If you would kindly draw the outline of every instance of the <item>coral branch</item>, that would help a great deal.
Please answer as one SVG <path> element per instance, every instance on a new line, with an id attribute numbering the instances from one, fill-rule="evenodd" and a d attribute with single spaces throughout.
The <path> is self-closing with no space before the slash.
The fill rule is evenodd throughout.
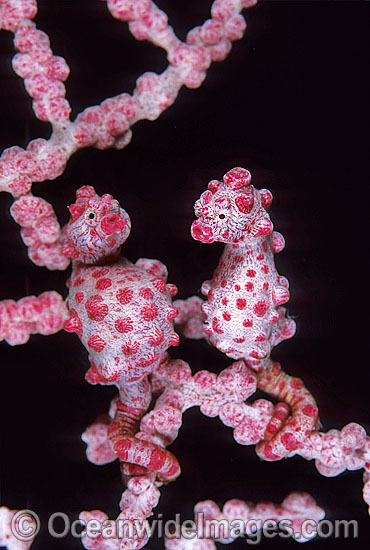
<path id="1" fill-rule="evenodd" d="M 256 374 L 242 361 L 234 363 L 218 375 L 205 371 L 198 372 L 193 377 L 189 366 L 181 360 L 169 360 L 161 364 L 151 377 L 152 388 L 157 397 L 154 408 L 142 417 L 139 432 L 134 435 L 139 440 L 149 441 L 163 447 L 168 446 L 176 438 L 182 422 L 182 412 L 193 406 L 200 406 L 200 410 L 207 416 L 219 416 L 224 424 L 234 428 L 234 437 L 238 443 L 245 445 L 264 444 L 271 427 L 282 428 L 282 435 L 285 428 L 292 430 L 286 405 L 280 403 L 275 407 L 268 401 L 260 399 L 250 405 L 244 401 L 255 392 L 257 384 Z M 364 484 L 364 501 L 369 502 L 368 488 L 369 480 L 368 472 L 370 440 L 361 426 L 353 423 L 344 427 L 341 432 L 330 430 L 327 434 L 315 431 L 305 432 L 299 448 L 291 452 L 289 456 L 297 454 L 307 459 L 315 459 L 318 470 L 324 475 L 337 475 L 347 469 L 353 470 L 365 468 Z M 108 435 L 108 420 L 99 421 L 93 424 L 84 434 L 84 439 L 88 444 L 87 453 L 89 459 L 98 464 L 109 462 L 115 457 L 109 452 Z M 154 482 L 155 473 L 149 473 L 130 464 L 121 464 L 128 488 L 125 493 L 132 503 L 136 502 L 137 497 L 132 495 L 132 483 L 142 484 L 146 487 Z M 178 548 L 186 549 L 191 548 L 214 548 L 213 541 L 206 539 L 199 540 L 196 536 L 188 540 L 176 538 L 167 541 L 167 549 Z M 295 533 L 299 533 L 304 519 L 317 517 L 310 514 L 314 512 L 307 501 L 304 508 L 297 507 L 294 514 L 279 516 L 292 519 Z M 292 384 L 295 388 L 282 388 L 283 393 L 293 391 L 291 402 L 305 402 L 306 390 L 300 386 L 298 379 L 284 376 L 281 380 Z M 271 519 L 276 518 L 269 507 L 262 519 Z M 259 517 L 259 508 L 252 511 L 250 517 Z M 116 404 L 113 402 L 109 417 L 113 418 Z M 295 495 L 292 501 L 303 503 L 301 496 Z M 144 520 L 147 516 L 140 515 L 134 517 Z M 307 538 L 298 536 L 298 540 L 303 542 Z M 323 517 L 321 509 L 318 519 Z"/>
<path id="2" fill-rule="evenodd" d="M 267 460 L 276 460 L 285 456 L 298 447 L 303 440 L 315 427 L 317 419 L 317 408 L 314 399 L 304 387 L 302 381 L 290 377 L 281 371 L 278 364 L 273 365 L 269 359 L 271 349 L 283 340 L 292 337 L 295 332 L 295 322 L 286 315 L 286 309 L 281 306 L 289 300 L 288 280 L 277 273 L 273 256 L 284 248 L 284 238 L 275 231 L 267 211 L 273 196 L 267 189 L 257 190 L 251 185 L 251 175 L 247 170 L 237 167 L 225 174 L 222 182 L 212 180 L 195 205 L 195 213 L 198 219 L 192 224 L 191 232 L 194 239 L 207 243 L 218 241 L 227 243 L 212 280 L 203 282 L 202 291 L 208 298 L 201 308 L 205 315 L 204 330 L 209 336 L 210 342 L 222 352 L 235 359 L 244 359 L 248 365 L 258 368 L 258 387 L 289 405 L 293 416 L 283 427 L 289 410 L 282 405 L 277 408 L 273 418 L 266 430 L 265 441 L 258 446 L 258 455 Z"/>
<path id="3" fill-rule="evenodd" d="M 255 532 L 268 526 L 273 528 L 282 519 L 286 530 L 297 542 L 305 542 L 316 536 L 314 529 L 306 530 L 304 523 L 307 520 L 318 522 L 326 516 L 324 510 L 317 505 L 315 500 L 307 493 L 294 492 L 288 495 L 279 506 L 271 502 L 261 502 L 254 506 L 239 499 L 233 499 L 226 502 L 222 510 L 211 500 L 201 501 L 194 507 L 195 521 L 196 526 L 194 532 L 183 533 L 180 538 L 178 531 L 175 536 L 166 538 L 166 550 L 216 550 L 214 540 L 227 545 L 239 536 L 246 536 L 252 540 L 258 542 Z"/>
<path id="4" fill-rule="evenodd" d="M 17 510 L 11 510 L 4 506 L 0 507 L 0 508 L 0 546 L 5 547 L 9 550 L 29 550 L 30 547 L 37 533 L 38 528 L 35 522 L 34 517 L 25 511 L 21 511 L 19 516 Z"/>
<path id="5" fill-rule="evenodd" d="M 49 141 L 39 140 L 30 143 L 26 151 L 16 146 L 5 150 L 0 159 L 0 190 L 10 192 L 16 197 L 29 192 L 33 182 L 56 178 L 61 175 L 70 156 L 81 147 L 93 146 L 100 149 L 125 147 L 131 140 L 131 125 L 142 119 L 154 120 L 175 101 L 181 87 L 197 88 L 202 84 L 212 60 L 219 61 L 225 58 L 231 48 L 231 41 L 242 38 L 246 24 L 239 11 L 255 4 L 254 0 L 216 0 L 211 8 L 212 18 L 188 34 L 187 43 L 180 42 L 167 22 L 167 15 L 149 0 L 107 0 L 108 7 L 113 16 L 123 21 L 128 21 L 130 30 L 137 40 L 146 39 L 167 50 L 169 67 L 160 75 L 148 71 L 139 77 L 132 95 L 124 93 L 105 100 L 100 105 L 86 108 L 73 122 L 69 120 L 71 109 L 65 97 L 66 90 L 63 83 L 69 76 L 69 67 L 62 57 L 53 55 L 48 36 L 43 32 L 38 30 L 32 21 L 37 11 L 37 2 L 30 0 L 8 0 L 0 6 L 0 26 L 15 33 L 14 45 L 18 51 L 13 60 L 13 68 L 20 77 L 25 79 L 26 90 L 33 99 L 33 108 L 39 120 L 51 122 L 52 134 Z"/>
<path id="6" fill-rule="evenodd" d="M 11 214 L 14 219 L 21 227 L 21 236 L 25 244 L 28 248 L 28 256 L 37 266 L 45 266 L 51 270 L 65 270 L 71 261 L 63 254 L 62 249 L 64 241 L 62 234 L 61 229 L 51 205 L 45 200 L 29 193 L 15 200 L 10 210 Z"/>
<path id="7" fill-rule="evenodd" d="M 55 179 L 63 173 L 69 157 L 80 148 L 92 146 L 98 149 L 123 148 L 131 141 L 131 127 L 140 120 L 154 120 L 175 101 L 181 87 L 196 88 L 201 85 L 212 62 L 226 59 L 233 41 L 241 39 L 247 27 L 241 9 L 253 6 L 257 0 L 214 0 L 209 20 L 189 31 L 185 43 L 178 39 L 165 14 L 150 0 L 106 0 L 108 10 L 114 18 L 127 23 L 130 31 L 137 40 L 146 40 L 166 51 L 168 66 L 160 75 L 149 71 L 138 77 L 133 94 L 122 93 L 84 110 L 73 121 L 64 83 L 70 74 L 66 60 L 53 54 L 48 36 L 35 26 L 36 0 L 0 0 L 0 27 L 14 33 L 13 71 L 23 79 L 37 119 L 51 124 L 51 139 L 35 139 L 24 149 L 17 146 L 5 150 L 0 159 L 0 188 L 15 197 L 11 210 L 32 261 L 51 270 L 64 270 L 72 263 L 72 277 L 66 282 L 70 293 L 66 302 L 54 291 L 0 303 L 0 338 L 13 345 L 26 343 L 32 333 L 53 334 L 62 328 L 78 336 L 89 354 L 90 367 L 85 378 L 91 384 L 114 384 L 120 393 L 111 403 L 109 414 L 99 418 L 83 433 L 90 462 L 103 465 L 118 459 L 125 488 L 120 501 L 120 513 L 113 527 L 126 522 L 131 528 L 108 536 L 82 537 L 85 548 L 100 550 L 140 550 L 150 538 L 149 518 L 160 498 L 160 486 L 179 477 L 180 465 L 168 448 L 178 436 L 184 411 L 196 405 L 207 417 L 217 417 L 232 430 L 235 441 L 243 445 L 255 445 L 258 457 L 270 461 L 297 455 L 315 462 L 318 472 L 329 478 L 348 470 L 363 470 L 363 500 L 370 506 L 370 437 L 358 423 L 349 423 L 340 430 L 318 431 L 318 409 L 315 401 L 300 379 L 289 376 L 269 357 L 274 346 L 295 334 L 295 324 L 283 307 L 290 299 L 288 280 L 277 272 L 273 256 L 285 247 L 284 237 L 274 230 L 268 211 L 272 198 L 270 190 L 253 188 L 249 171 L 238 167 L 227 172 L 221 181 L 212 180 L 195 204 L 196 219 L 190 228 L 193 238 L 204 243 L 223 242 L 226 246 L 211 280 L 203 282 L 204 301 L 195 296 L 172 303 L 178 289 L 167 281 L 167 267 L 158 260 L 140 258 L 135 264 L 119 255 L 132 227 L 129 215 L 109 193 L 99 197 L 90 185 L 77 190 L 76 202 L 69 207 L 71 218 L 62 231 L 50 203 L 31 194 L 32 183 Z M 240 535 L 252 536 L 267 520 L 275 526 L 281 520 L 289 521 L 290 534 L 301 543 L 315 535 L 304 530 L 304 520 L 319 521 L 325 513 L 307 493 L 291 493 L 279 506 L 265 501 L 254 506 L 233 498 L 221 511 L 213 500 L 196 504 L 194 530 L 166 538 L 167 550 L 215 550 L 215 541 L 227 544 Z M 180 359 L 171 360 L 166 350 L 180 343 L 175 327 L 188 338 L 204 338 L 235 361 L 218 375 L 203 369 L 193 375 L 189 365 Z M 0 509 L 0 542 L 12 550 L 28 550 L 32 541 L 15 537 L 16 513 L 4 507 Z M 97 509 L 79 516 L 85 522 L 95 519 L 106 524 L 108 516 Z M 275 405 L 265 399 L 246 402 L 259 389 L 280 401 Z M 228 530 L 234 520 L 239 521 L 237 532 Z M 203 524 L 210 520 L 213 530 Z M 214 522 L 222 528 L 216 532 Z"/>
<path id="8" fill-rule="evenodd" d="M 36 16 L 37 10 L 37 0 L 2 0 L 0 7 L 0 29 L 3 29 L 15 32 L 22 20 L 27 19 L 31 20 Z"/>
<path id="9" fill-rule="evenodd" d="M 5 300 L 0 303 L 0 340 L 5 340 L 11 345 L 17 345 L 24 344 L 28 341 L 31 334 L 35 334 L 50 335 L 60 331 L 63 327 L 63 323 L 68 315 L 66 306 L 62 297 L 56 291 L 48 291 L 43 293 L 38 297 L 32 296 L 28 296 L 17 301 L 11 300 Z"/>
<path id="10" fill-rule="evenodd" d="M 233 435 L 236 441 L 243 445 L 257 445 L 256 450 L 260 457 L 266 460 L 271 460 L 271 448 L 280 452 L 280 456 L 293 456 L 297 454 L 309 460 L 314 459 L 318 471 L 324 476 L 335 476 L 347 470 L 369 469 L 370 447 L 370 439 L 363 427 L 355 423 L 350 423 L 341 430 L 331 430 L 326 434 L 311 428 L 312 422 L 316 426 L 317 410 L 314 400 L 304 387 L 299 379 L 290 377 L 280 371 L 280 365 L 272 364 L 280 381 L 282 394 L 292 406 L 292 417 L 288 416 L 287 405 L 279 403 L 275 408 L 269 401 L 260 398 L 251 404 L 244 403 L 246 399 L 254 393 L 259 377 L 241 361 L 234 363 L 217 376 L 206 371 L 201 371 L 192 377 L 190 369 L 186 363 L 179 360 L 165 363 L 151 376 L 153 391 L 159 394 L 154 410 L 143 418 L 140 429 L 146 428 L 147 417 L 160 413 L 161 407 L 169 407 L 182 412 L 193 406 L 199 406 L 202 413 L 208 416 L 218 416 L 224 424 L 234 429 Z M 364 500 L 368 503 L 368 477 L 365 472 Z M 279 430 L 278 435 L 271 438 L 272 426 Z M 178 433 L 167 426 L 168 430 L 174 439 Z M 294 444 L 289 451 L 290 438 L 295 438 Z M 269 383 L 274 384 L 273 377 Z"/>
<path id="11" fill-rule="evenodd" d="M 19 24 L 15 33 L 14 43 L 15 47 L 20 53 L 16 54 L 13 59 L 13 69 L 24 81 L 26 90 L 33 99 L 33 109 L 37 118 L 43 121 L 48 121 L 52 123 L 58 123 L 69 120 L 71 108 L 65 97 L 66 92 L 63 82 L 69 77 L 69 68 L 65 60 L 61 57 L 54 56 L 51 50 L 48 36 L 43 32 L 36 29 L 36 25 L 31 21 L 26 19 Z"/>
<path id="12" fill-rule="evenodd" d="M 178 332 L 188 338 L 195 339 L 201 339 L 203 338 L 208 339 L 208 337 L 204 331 L 203 326 L 205 320 L 205 316 L 202 311 L 201 307 L 204 301 L 196 295 L 185 300 L 174 300 L 174 306 L 178 312 L 174 322 L 176 328 Z"/>

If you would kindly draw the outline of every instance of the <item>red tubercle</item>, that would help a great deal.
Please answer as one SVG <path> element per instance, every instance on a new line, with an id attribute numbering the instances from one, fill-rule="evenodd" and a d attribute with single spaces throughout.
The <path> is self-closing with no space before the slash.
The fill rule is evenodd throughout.
<path id="1" fill-rule="evenodd" d="M 137 353 L 140 347 L 140 346 L 139 342 L 133 340 L 129 340 L 124 344 L 122 346 L 122 350 L 124 354 L 128 355 L 132 355 Z"/>
<path id="2" fill-rule="evenodd" d="M 152 333 L 151 332 L 148 338 L 148 341 L 151 346 L 157 346 L 163 342 L 164 338 L 164 334 L 163 330 L 156 328 L 158 329 L 154 329 Z"/>
<path id="3" fill-rule="evenodd" d="M 168 320 L 172 320 L 175 319 L 178 313 L 177 309 L 173 306 L 168 306 L 167 311 L 167 318 Z"/>
<path id="4" fill-rule="evenodd" d="M 238 210 L 244 214 L 246 214 L 250 213 L 253 207 L 254 203 L 254 198 L 252 193 L 244 193 L 240 195 L 235 199 L 235 203 L 238 209 Z"/>
<path id="5" fill-rule="evenodd" d="M 85 278 L 81 276 L 76 277 L 73 281 L 73 286 L 75 287 L 79 286 L 85 282 Z"/>
<path id="6" fill-rule="evenodd" d="M 73 204 L 68 207 L 73 221 L 77 219 L 84 213 L 86 208 L 85 205 L 77 204 Z"/>
<path id="7" fill-rule="evenodd" d="M 71 333 L 75 333 L 81 338 L 83 333 L 83 329 L 81 321 L 76 311 L 72 309 L 71 312 L 71 317 L 67 320 L 64 323 L 64 330 Z"/>
<path id="8" fill-rule="evenodd" d="M 160 278 L 155 278 L 150 281 L 152 284 L 158 291 L 163 293 L 164 292 L 166 288 L 166 284 L 164 280 Z"/>
<path id="9" fill-rule="evenodd" d="M 157 305 L 153 303 L 154 304 L 144 306 L 141 310 L 140 313 L 142 317 L 145 321 L 151 321 L 155 319 L 157 317 L 158 313 L 158 307 Z"/>
<path id="10" fill-rule="evenodd" d="M 91 276 L 96 279 L 103 277 L 109 273 L 109 269 L 105 268 L 100 268 L 95 270 L 91 273 Z"/>
<path id="11" fill-rule="evenodd" d="M 73 259 L 78 257 L 78 253 L 73 247 L 68 244 L 64 244 L 62 247 L 62 252 L 66 257 L 71 258 Z"/>
<path id="12" fill-rule="evenodd" d="M 127 333 L 133 331 L 133 327 L 134 328 L 132 319 L 129 317 L 125 317 L 127 318 L 120 318 L 115 321 L 115 329 L 120 333 Z"/>
<path id="13" fill-rule="evenodd" d="M 269 443 L 265 443 L 267 444 L 259 444 L 256 448 L 260 450 L 258 454 L 265 460 L 269 461 L 273 461 L 280 460 L 281 456 L 273 452 L 273 446 Z"/>
<path id="14" fill-rule="evenodd" d="M 194 239 L 200 241 L 204 243 L 212 243 L 214 240 L 213 233 L 212 229 L 204 224 L 198 220 L 198 221 L 193 222 L 192 226 L 191 227 L 191 234 Z"/>
<path id="15" fill-rule="evenodd" d="M 104 290 L 112 286 L 112 280 L 109 278 L 102 278 L 98 280 L 97 281 L 95 287 L 98 290 Z"/>
<path id="16" fill-rule="evenodd" d="M 106 345 L 106 342 L 98 335 L 93 335 L 89 338 L 88 342 L 88 346 L 92 349 L 97 352 L 102 352 Z"/>
<path id="17" fill-rule="evenodd" d="M 178 346 L 180 342 L 180 338 L 178 334 L 176 333 L 172 333 L 170 337 L 169 344 L 171 346 Z"/>
<path id="18" fill-rule="evenodd" d="M 272 295 L 273 303 L 278 306 L 284 304 L 289 301 L 290 297 L 290 295 L 289 290 L 288 290 L 284 287 L 277 287 L 273 289 Z"/>
<path id="19" fill-rule="evenodd" d="M 254 306 L 253 308 L 253 312 L 255 313 L 257 317 L 263 317 L 265 314 L 268 308 L 268 306 L 267 302 L 263 300 L 259 300 Z"/>
<path id="20" fill-rule="evenodd" d="M 245 169 L 240 167 L 236 167 L 226 173 L 223 177 L 223 182 L 228 186 L 235 190 L 239 189 L 243 187 L 249 187 L 251 180 L 251 175 L 249 171 Z"/>
<path id="21" fill-rule="evenodd" d="M 141 288 L 139 292 L 139 296 L 142 297 L 147 300 L 151 300 L 154 298 L 154 294 L 152 290 L 146 287 L 147 288 Z"/>
<path id="22" fill-rule="evenodd" d="M 255 237 L 267 236 L 271 234 L 273 230 L 273 225 L 271 221 L 267 218 L 263 218 L 257 222 L 255 226 L 255 229 L 257 229 L 257 233 L 255 233 Z"/>
<path id="23" fill-rule="evenodd" d="M 175 297 L 177 295 L 178 291 L 178 289 L 176 285 L 169 283 L 165 285 L 167 286 L 166 287 L 169 292 L 171 297 Z"/>
<path id="24" fill-rule="evenodd" d="M 271 238 L 272 245 L 272 249 L 274 254 L 278 253 L 284 249 L 285 245 L 285 240 L 283 236 L 279 233 L 275 231 L 273 231 Z"/>
<path id="25" fill-rule="evenodd" d="M 133 290 L 127 287 L 126 288 L 120 289 L 116 292 L 116 297 L 119 303 L 123 305 L 130 303 L 133 298 Z"/>
<path id="26" fill-rule="evenodd" d="M 76 302 L 80 304 L 83 301 L 84 297 L 84 293 L 82 292 L 78 292 L 75 294 L 75 298 Z"/>
<path id="27" fill-rule="evenodd" d="M 214 318 L 212 322 L 212 327 L 215 333 L 216 332 L 218 334 L 223 334 L 224 332 L 220 324 L 220 321 L 216 318 Z"/>
<path id="28" fill-rule="evenodd" d="M 154 363 L 158 362 L 159 357 L 158 354 L 154 353 L 147 353 L 147 354 L 135 360 L 135 367 L 144 368 L 148 367 Z"/>
<path id="29" fill-rule="evenodd" d="M 105 235 L 109 236 L 122 231 L 126 225 L 127 222 L 118 214 L 110 214 L 105 216 L 101 222 L 100 226 L 102 230 Z"/>
<path id="30" fill-rule="evenodd" d="M 244 310 L 246 308 L 247 302 L 244 298 L 238 298 L 236 301 L 236 305 L 237 309 L 242 310 Z"/>
<path id="31" fill-rule="evenodd" d="M 260 189 L 259 192 L 261 199 L 262 206 L 266 209 L 267 208 L 270 206 L 273 199 L 272 193 L 267 189 Z"/>
<path id="32" fill-rule="evenodd" d="M 302 389 L 304 386 L 303 382 L 301 379 L 297 378 L 292 378 L 291 382 L 290 380 L 290 385 L 293 389 L 298 390 Z"/>
<path id="33" fill-rule="evenodd" d="M 161 469 L 164 465 L 166 460 L 166 457 L 164 453 L 159 449 L 154 449 L 151 453 L 149 461 L 147 465 L 145 466 L 150 470 L 157 471 Z"/>
<path id="34" fill-rule="evenodd" d="M 85 378 L 87 382 L 93 385 L 99 384 L 106 384 L 107 380 L 100 374 L 94 362 L 92 361 L 91 360 L 90 367 L 88 370 L 85 375 Z"/>

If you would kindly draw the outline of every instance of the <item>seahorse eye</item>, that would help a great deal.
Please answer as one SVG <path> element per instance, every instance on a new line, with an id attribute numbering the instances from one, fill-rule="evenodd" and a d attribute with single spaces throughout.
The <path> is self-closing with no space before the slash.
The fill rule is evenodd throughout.
<path id="1" fill-rule="evenodd" d="M 225 214 L 219 214 L 219 219 L 223 219 L 221 220 L 225 219 Z"/>
<path id="2" fill-rule="evenodd" d="M 89 219 L 91 219 L 91 220 L 95 218 L 95 215 L 92 211 L 89 215 Z"/>

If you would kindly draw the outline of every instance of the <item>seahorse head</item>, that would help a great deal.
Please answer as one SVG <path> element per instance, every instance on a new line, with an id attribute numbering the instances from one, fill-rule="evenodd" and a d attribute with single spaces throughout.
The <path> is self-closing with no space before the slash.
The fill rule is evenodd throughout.
<path id="1" fill-rule="evenodd" d="M 269 234 L 274 230 L 268 214 L 265 209 L 269 206 L 272 200 L 272 195 L 267 189 L 257 190 L 251 185 L 251 175 L 249 171 L 243 168 L 237 167 L 224 174 L 222 182 L 215 180 L 209 181 L 208 190 L 204 192 L 196 202 L 194 208 L 197 219 L 191 226 L 191 233 L 193 238 L 204 243 L 209 243 L 217 241 L 229 244 L 238 243 Z"/>
<path id="2" fill-rule="evenodd" d="M 111 195 L 105 193 L 101 198 L 92 186 L 83 186 L 76 193 L 77 201 L 68 208 L 72 217 L 64 229 L 65 241 L 63 248 L 64 255 L 87 264 L 98 264 L 119 254 L 121 246 L 129 236 L 131 225 L 130 219 L 127 213 Z"/>

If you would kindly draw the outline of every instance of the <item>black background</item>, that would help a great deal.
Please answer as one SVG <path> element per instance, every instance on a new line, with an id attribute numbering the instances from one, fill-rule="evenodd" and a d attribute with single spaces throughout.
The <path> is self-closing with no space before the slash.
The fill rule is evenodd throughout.
<path id="1" fill-rule="evenodd" d="M 111 192 L 131 215 L 133 230 L 122 252 L 133 261 L 140 257 L 160 258 L 169 268 L 169 281 L 178 285 L 181 299 L 196 293 L 216 265 L 223 245 L 202 245 L 191 240 L 192 205 L 211 179 L 218 178 L 235 165 L 250 168 L 255 186 L 270 188 L 274 194 L 271 219 L 287 240 L 286 250 L 277 257 L 278 270 L 290 279 L 292 297 L 288 308 L 298 325 L 297 335 L 274 350 L 273 355 L 291 375 L 301 376 L 318 401 L 323 429 L 338 428 L 353 420 L 370 429 L 368 353 L 370 304 L 368 295 L 369 161 L 369 95 L 370 2 L 267 0 L 244 12 L 248 25 L 244 39 L 236 43 L 226 62 L 213 64 L 204 85 L 198 90 L 182 89 L 175 104 L 155 122 L 142 121 L 133 127 L 133 140 L 124 151 L 84 149 L 72 157 L 64 174 L 55 181 L 34 185 L 33 192 L 52 203 L 62 224 L 68 220 L 66 206 L 74 201 L 76 189 L 84 184 L 94 185 L 98 193 Z M 76 519 L 80 510 L 99 508 L 116 518 L 122 489 L 117 463 L 100 467 L 88 464 L 80 435 L 99 413 L 105 412 L 115 389 L 89 386 L 84 380 L 88 356 L 76 337 L 63 332 L 50 337 L 33 336 L 27 345 L 13 348 L 2 342 L 2 503 L 12 508 L 31 508 L 39 514 L 44 525 L 32 549 L 80 548 L 80 543 L 71 537 L 58 541 L 47 535 L 47 518 L 59 510 Z M 298 457 L 272 464 L 260 462 L 252 448 L 236 445 L 229 430 L 217 419 L 208 419 L 194 409 L 185 414 L 183 427 L 172 449 L 182 465 L 182 476 L 164 489 L 157 511 L 167 520 L 180 513 L 183 519 L 192 518 L 192 505 L 209 497 L 221 505 L 229 498 L 281 501 L 292 490 L 310 491 L 331 519 L 358 519 L 361 536 L 356 540 L 318 540 L 308 543 L 323 548 L 368 548 L 370 539 L 367 507 L 361 499 L 361 472 L 347 472 L 332 480 L 318 475 L 313 464 Z M 72 69 L 66 92 L 73 108 L 73 118 L 84 108 L 124 91 L 132 92 L 137 77 L 148 69 L 160 73 L 166 66 L 165 53 L 150 44 L 133 39 L 125 24 L 112 19 L 104 3 L 96 0 L 39 1 L 38 27 L 49 34 L 54 54 L 64 56 Z M 66 274 L 34 266 L 28 259 L 17 228 L 9 214 L 10 194 L 0 195 L 1 248 L 0 299 L 20 297 L 54 289 L 66 296 Z M 49 136 L 49 125 L 36 120 L 21 80 L 9 70 L 13 50 L 11 33 L 1 31 L 0 40 L 2 85 L 0 91 L 1 149 L 15 144 L 25 147 L 30 139 Z M 187 30 L 209 18 L 210 0 L 158 1 L 181 39 L 185 38 Z M 170 354 L 187 359 L 194 371 L 204 369 L 220 372 L 231 361 L 204 342 L 184 342 Z M 296 547 L 295 541 L 263 540 L 260 547 Z M 246 542 L 239 539 L 231 548 L 246 548 Z M 163 548 L 163 542 L 153 541 L 151 549 Z"/>

